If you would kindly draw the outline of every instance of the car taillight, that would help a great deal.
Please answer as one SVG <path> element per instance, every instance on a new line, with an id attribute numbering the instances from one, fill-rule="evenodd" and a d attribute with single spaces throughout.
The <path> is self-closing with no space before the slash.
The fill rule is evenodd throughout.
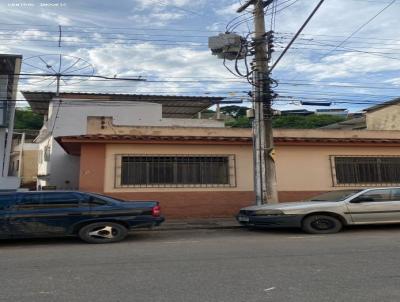
<path id="1" fill-rule="evenodd" d="M 154 206 L 152 209 L 152 216 L 157 217 L 161 216 L 160 215 L 161 210 L 160 206 L 156 205 L 158 206 Z"/>

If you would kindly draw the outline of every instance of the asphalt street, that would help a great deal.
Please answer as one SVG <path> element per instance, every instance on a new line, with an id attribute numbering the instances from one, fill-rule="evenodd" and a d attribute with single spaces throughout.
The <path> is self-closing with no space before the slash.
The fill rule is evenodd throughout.
<path id="1" fill-rule="evenodd" d="M 47 301 L 70 302 L 165 301 L 184 302 L 211 301 L 225 302 L 259 301 L 306 302 L 319 301 L 393 301 L 400 302 L 400 226 L 372 228 L 354 228 L 338 234 L 325 236 L 307 235 L 295 230 L 251 231 L 242 229 L 220 230 L 158 231 L 143 231 L 134 233 L 124 242 L 105 245 L 90 245 L 73 238 L 61 239 L 9 240 L 0 242 L 0 286 L 0 302 Z"/>

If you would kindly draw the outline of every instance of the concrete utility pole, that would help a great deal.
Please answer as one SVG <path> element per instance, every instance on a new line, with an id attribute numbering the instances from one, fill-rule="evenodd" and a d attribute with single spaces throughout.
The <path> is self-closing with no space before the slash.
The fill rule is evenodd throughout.
<path id="1" fill-rule="evenodd" d="M 254 35 L 255 57 L 253 64 L 253 78 L 254 88 L 253 95 L 255 115 L 254 123 L 255 149 L 255 162 L 254 166 L 255 170 L 255 178 L 256 204 L 271 203 L 278 203 L 278 198 L 275 163 L 274 158 L 274 148 L 272 126 L 272 118 L 273 114 L 272 105 L 272 97 L 270 73 L 268 64 L 270 57 L 268 54 L 268 45 L 267 41 L 268 35 L 265 30 L 264 7 L 265 3 L 261 0 L 249 0 L 238 9 L 238 13 L 243 11 L 252 4 L 254 5 L 254 25 L 255 31 Z M 265 1 L 272 4 L 273 0 Z"/>

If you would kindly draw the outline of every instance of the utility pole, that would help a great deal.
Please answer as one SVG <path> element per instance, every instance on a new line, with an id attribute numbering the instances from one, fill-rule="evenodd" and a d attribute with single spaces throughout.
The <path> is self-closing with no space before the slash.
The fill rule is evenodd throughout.
<path id="1" fill-rule="evenodd" d="M 273 115 L 272 104 L 272 95 L 270 73 L 268 64 L 270 59 L 270 52 L 268 39 L 272 37 L 272 33 L 266 33 L 265 27 L 264 10 L 265 5 L 272 4 L 273 0 L 266 1 L 260 0 L 249 0 L 237 10 L 238 13 L 242 12 L 251 5 L 254 5 L 253 16 L 254 14 L 254 33 L 255 57 L 253 63 L 253 77 L 254 89 L 253 96 L 255 116 L 254 123 L 254 128 L 255 164 L 254 162 L 255 177 L 256 204 L 271 203 L 278 203 L 278 198 L 275 163 L 274 158 L 274 147 L 272 127 L 272 119 Z"/>
<path id="2" fill-rule="evenodd" d="M 272 103 L 273 99 L 277 96 L 273 91 L 271 85 L 274 81 L 270 77 L 272 71 L 276 66 L 309 22 L 325 0 L 320 0 L 318 4 L 311 14 L 300 28 L 270 69 L 269 65 L 273 49 L 273 31 L 266 32 L 265 27 L 264 8 L 274 3 L 275 0 L 248 0 L 236 12 L 241 13 L 251 5 L 255 6 L 253 12 L 254 18 L 254 34 L 251 44 L 247 39 L 249 35 L 245 38 L 232 31 L 239 25 L 248 20 L 247 18 L 232 25 L 232 21 L 236 20 L 244 15 L 235 18 L 229 22 L 226 28 L 226 32 L 215 36 L 209 37 L 209 47 L 213 55 L 224 60 L 224 66 L 232 73 L 238 76 L 245 77 L 253 86 L 252 96 L 253 100 L 254 111 L 249 112 L 249 117 L 253 117 L 253 145 L 254 167 L 254 180 L 256 196 L 256 204 L 259 205 L 266 203 L 278 203 L 278 197 L 275 162 L 275 153 L 273 137 L 272 120 L 273 116 Z M 238 67 L 238 60 L 244 59 L 247 73 L 242 73 Z M 225 60 L 234 61 L 236 74 L 225 64 Z M 251 71 L 247 64 L 246 56 L 254 56 Z M 275 6 L 272 10 L 272 16 L 274 13 Z M 252 74 L 252 80 L 249 79 Z"/>

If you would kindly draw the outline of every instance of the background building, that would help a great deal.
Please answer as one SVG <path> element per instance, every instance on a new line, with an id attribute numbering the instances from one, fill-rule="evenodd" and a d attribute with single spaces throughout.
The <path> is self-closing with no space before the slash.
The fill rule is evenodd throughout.
<path id="1" fill-rule="evenodd" d="M 38 188 L 75 189 L 79 188 L 79 157 L 68 154 L 59 146 L 53 137 L 71 135 L 81 135 L 87 133 L 87 116 L 108 116 L 113 117 L 115 123 L 119 125 L 158 126 L 167 127 L 171 126 L 188 127 L 224 127 L 224 121 L 212 120 L 194 119 L 199 112 L 222 100 L 223 98 L 174 96 L 136 95 L 120 94 L 72 93 L 61 93 L 59 97 L 50 92 L 32 92 L 24 91 L 23 94 L 33 111 L 44 116 L 45 122 L 35 142 L 39 145 L 38 150 Z"/>
<path id="2" fill-rule="evenodd" d="M 0 190 L 16 189 L 19 185 L 19 179 L 15 177 L 9 177 L 8 173 L 9 171 L 10 156 L 12 144 L 12 134 L 13 130 L 16 101 L 17 89 L 22 57 L 21 55 L 11 55 L 1 54 L 0 57 Z"/>
<path id="3" fill-rule="evenodd" d="M 13 141 L 11 154 L 10 159 L 9 175 L 19 177 L 21 182 L 20 187 L 33 190 L 36 189 L 37 180 L 38 162 L 38 149 L 39 145 L 33 142 L 35 136 L 33 136 L 34 131 L 28 133 L 14 133 L 14 137 Z"/>

